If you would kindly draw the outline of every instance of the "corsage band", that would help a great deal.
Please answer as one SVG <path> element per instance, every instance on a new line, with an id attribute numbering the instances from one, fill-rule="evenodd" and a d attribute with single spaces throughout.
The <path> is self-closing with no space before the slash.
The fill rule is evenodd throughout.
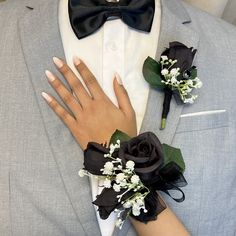
<path id="1" fill-rule="evenodd" d="M 167 207 L 156 191 L 162 191 L 172 197 L 175 201 L 180 202 L 184 201 L 185 195 L 180 188 L 188 184 L 183 175 L 185 168 L 184 161 L 180 150 L 165 144 L 161 144 L 159 140 L 154 133 L 150 132 L 143 133 L 132 139 L 126 134 L 118 130 L 112 136 L 110 142 L 109 147 L 93 142 L 88 143 L 87 149 L 84 152 L 84 168 L 78 172 L 81 177 L 85 175 L 95 175 L 104 180 L 104 189 L 93 203 L 97 206 L 101 219 L 107 219 L 112 211 L 117 212 L 117 219 L 116 226 L 121 228 L 125 220 L 129 215 L 137 220 L 145 223 L 156 219 L 158 215 Z M 181 197 L 174 199 L 170 193 L 170 190 L 176 190 L 181 193 Z"/>

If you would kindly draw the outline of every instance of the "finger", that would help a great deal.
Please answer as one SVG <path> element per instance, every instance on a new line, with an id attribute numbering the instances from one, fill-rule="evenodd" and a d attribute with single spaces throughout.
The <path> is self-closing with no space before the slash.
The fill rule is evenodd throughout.
<path id="1" fill-rule="evenodd" d="M 69 113 L 65 108 L 60 105 L 54 97 L 44 92 L 42 92 L 42 95 L 43 97 L 47 102 L 52 109 L 58 116 L 66 125 L 71 131 L 73 131 L 76 123 L 76 121 Z"/>
<path id="2" fill-rule="evenodd" d="M 80 74 L 89 91 L 94 99 L 96 99 L 100 98 L 104 96 L 104 93 L 101 87 L 95 77 L 82 60 L 75 56 L 73 59 L 75 66 Z"/>
<path id="3" fill-rule="evenodd" d="M 76 117 L 78 116 L 78 114 L 82 112 L 82 108 L 78 101 L 75 98 L 68 90 L 60 80 L 54 75 L 49 71 L 47 70 L 46 69 L 45 73 L 49 82 L 51 85 L 62 99 L 65 104 L 66 104 Z"/>
<path id="4" fill-rule="evenodd" d="M 122 81 L 120 77 L 117 73 L 115 73 L 115 77 L 113 82 L 115 95 L 116 95 L 118 103 L 120 110 L 121 110 L 128 116 L 132 116 L 134 114 L 134 110 L 133 108 L 127 92 L 122 83 Z"/>
<path id="5" fill-rule="evenodd" d="M 67 81 L 74 92 L 76 96 L 79 100 L 82 107 L 87 105 L 90 101 L 91 103 L 91 97 L 86 90 L 83 85 L 77 77 L 69 67 L 69 66 L 60 59 L 56 57 L 53 57 L 53 60 L 56 66 L 61 73 Z"/>

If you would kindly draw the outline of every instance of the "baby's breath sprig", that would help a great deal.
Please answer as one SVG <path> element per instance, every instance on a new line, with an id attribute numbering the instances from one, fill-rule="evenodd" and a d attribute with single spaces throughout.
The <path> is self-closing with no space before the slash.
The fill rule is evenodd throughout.
<path id="1" fill-rule="evenodd" d="M 117 195 L 118 201 L 122 203 L 123 209 L 116 209 L 117 214 L 117 218 L 116 225 L 117 227 L 121 228 L 125 220 L 122 214 L 126 208 L 126 214 L 127 216 L 132 213 L 135 217 L 141 214 L 141 208 L 146 213 L 147 211 L 145 205 L 144 199 L 149 194 L 149 190 L 141 181 L 138 175 L 134 172 L 134 168 L 135 164 L 134 162 L 130 160 L 124 165 L 121 159 L 113 157 L 113 154 L 115 150 L 120 148 L 120 140 L 117 140 L 116 144 L 110 144 L 110 150 L 109 154 L 104 155 L 105 158 L 111 159 L 111 161 L 106 162 L 102 170 L 104 175 L 106 175 L 104 183 L 104 188 L 112 188 L 116 192 L 122 192 L 121 194 Z M 134 192 L 127 200 L 122 198 L 130 191 Z M 116 172 L 119 171 L 119 173 Z"/>
<path id="2" fill-rule="evenodd" d="M 162 119 L 161 124 L 161 129 L 164 129 L 166 125 L 166 119 L 169 112 L 171 99 L 174 92 L 178 94 L 181 100 L 184 104 L 193 104 L 196 99 L 199 96 L 191 94 L 192 90 L 195 88 L 197 89 L 202 87 L 202 83 L 198 77 L 191 74 L 191 70 L 195 70 L 196 72 L 196 67 L 191 67 L 190 70 L 186 71 L 181 75 L 180 68 L 174 66 L 179 61 L 170 59 L 166 56 L 161 56 L 160 64 L 161 66 L 161 72 L 162 78 L 161 83 L 165 84 L 165 97 L 163 105 Z"/>
<path id="3" fill-rule="evenodd" d="M 188 75 L 188 71 L 183 74 L 183 79 L 177 79 L 180 74 L 180 68 L 174 68 L 174 66 L 177 62 L 177 60 L 168 59 L 168 57 L 166 56 L 161 56 L 161 62 L 160 60 L 161 68 L 161 73 L 165 79 L 161 81 L 161 82 L 168 86 L 172 91 L 177 90 L 183 103 L 188 103 L 193 104 L 195 100 L 198 96 L 196 95 L 192 95 L 191 93 L 194 88 L 198 89 L 202 87 L 202 83 L 200 79 L 198 77 L 192 78 Z"/>
<path id="4" fill-rule="evenodd" d="M 121 194 L 117 195 L 118 202 L 121 202 L 122 207 L 118 209 L 115 209 L 117 216 L 116 226 L 121 229 L 125 220 L 128 215 L 132 214 L 135 216 L 141 215 L 141 209 L 145 213 L 148 211 L 145 207 L 145 197 L 149 194 L 149 190 L 141 181 L 138 175 L 134 172 L 135 163 L 130 160 L 124 164 L 121 159 L 113 155 L 116 150 L 120 148 L 120 140 L 117 140 L 115 144 L 111 144 L 109 148 L 109 153 L 104 155 L 105 158 L 107 158 L 107 161 L 102 169 L 101 169 L 103 176 L 97 178 L 103 178 L 103 182 L 104 188 L 112 188 L 116 192 Z M 86 175 L 91 175 L 90 173 L 83 169 L 79 171 L 79 175 L 82 177 Z M 128 192 L 132 193 L 128 198 L 124 198 Z"/>

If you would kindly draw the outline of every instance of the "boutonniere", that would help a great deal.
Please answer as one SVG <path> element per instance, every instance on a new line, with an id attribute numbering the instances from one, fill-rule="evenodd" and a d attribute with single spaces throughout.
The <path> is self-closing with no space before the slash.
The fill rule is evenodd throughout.
<path id="1" fill-rule="evenodd" d="M 145 61 L 143 67 L 143 74 L 145 79 L 151 86 L 164 92 L 165 93 L 163 105 L 162 117 L 160 129 L 164 129 L 166 125 L 166 121 L 170 108 L 171 100 L 173 96 L 178 104 L 192 104 L 198 96 L 194 94 L 193 95 L 191 90 L 201 88 L 202 84 L 200 80 L 197 76 L 197 68 L 192 65 L 194 57 L 196 53 L 197 49 L 190 48 L 179 42 L 171 42 L 168 48 L 163 52 L 161 56 L 160 61 L 156 61 L 149 56 Z"/>
<path id="2" fill-rule="evenodd" d="M 155 134 L 151 132 L 142 133 L 136 137 L 131 138 L 127 134 L 117 130 L 112 136 L 108 146 L 93 142 L 88 143 L 87 149 L 84 152 L 84 168 L 79 171 L 80 177 L 94 175 L 103 180 L 104 186 L 103 190 L 97 197 L 93 204 L 97 206 L 99 214 L 101 219 L 107 219 L 112 212 L 117 212 L 117 217 L 116 226 L 121 228 L 126 218 L 130 216 L 141 222 L 148 222 L 156 219 L 158 214 L 160 214 L 166 207 L 165 203 L 160 199 L 157 191 L 161 191 L 169 195 L 176 202 L 183 202 L 185 198 L 184 192 L 179 188 L 186 186 L 187 182 L 183 175 L 185 169 L 185 165 L 181 150 L 173 147 L 166 144 L 162 144 Z M 180 195 L 178 194 L 179 198 L 172 197 L 173 191 L 179 191 Z"/>

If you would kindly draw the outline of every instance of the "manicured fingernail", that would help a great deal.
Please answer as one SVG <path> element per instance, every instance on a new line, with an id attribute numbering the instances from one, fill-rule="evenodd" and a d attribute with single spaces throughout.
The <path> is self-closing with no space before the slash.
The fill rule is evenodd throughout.
<path id="1" fill-rule="evenodd" d="M 121 78 L 117 72 L 115 73 L 115 77 L 117 81 L 120 85 L 123 85 Z"/>
<path id="2" fill-rule="evenodd" d="M 55 76 L 48 70 L 46 70 L 45 73 L 49 81 L 52 82 L 55 80 Z"/>
<path id="3" fill-rule="evenodd" d="M 58 68 L 61 68 L 63 65 L 63 61 L 60 59 L 56 57 L 53 57 L 53 60 L 55 64 Z"/>
<path id="4" fill-rule="evenodd" d="M 81 60 L 76 56 L 74 56 L 73 59 L 74 64 L 77 66 L 81 63 Z"/>
<path id="5" fill-rule="evenodd" d="M 44 99 L 48 102 L 51 102 L 52 100 L 52 99 L 47 93 L 43 92 L 42 91 L 42 95 Z"/>

